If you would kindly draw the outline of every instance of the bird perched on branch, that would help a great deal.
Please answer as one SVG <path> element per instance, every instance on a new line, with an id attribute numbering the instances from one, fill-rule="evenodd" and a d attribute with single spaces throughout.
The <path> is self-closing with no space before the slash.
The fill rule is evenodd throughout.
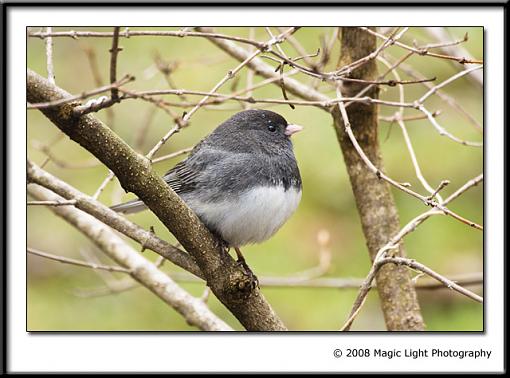
<path id="1" fill-rule="evenodd" d="M 166 173 L 163 178 L 196 214 L 209 230 L 221 238 L 228 247 L 233 247 L 238 255 L 238 261 L 251 273 L 239 248 L 244 245 L 263 242 L 272 236 L 289 218 L 296 209 L 301 199 L 302 185 L 300 174 L 294 154 L 290 136 L 302 130 L 301 126 L 290 124 L 279 114 L 266 110 L 246 110 L 236 114 L 217 127 L 212 133 L 195 146 L 188 157 Z M 143 210 L 147 207 L 141 200 L 137 199 L 111 207 L 115 211 L 128 214 Z"/>

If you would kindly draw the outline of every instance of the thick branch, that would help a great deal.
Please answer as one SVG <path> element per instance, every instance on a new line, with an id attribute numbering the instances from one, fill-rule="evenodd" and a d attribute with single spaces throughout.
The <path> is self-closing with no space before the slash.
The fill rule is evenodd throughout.
<path id="1" fill-rule="evenodd" d="M 253 279 L 221 246 L 220 242 L 212 235 L 180 198 L 152 169 L 149 160 L 138 154 L 107 127 L 91 115 L 87 115 L 77 118 L 73 117 L 73 110 L 78 104 L 74 102 L 41 110 L 53 123 L 73 140 L 89 151 L 115 173 L 124 189 L 137 195 L 147 205 L 194 258 L 205 276 L 207 283 L 218 298 L 236 317 L 247 330 L 286 330 L 285 326 L 273 311 L 257 287 L 252 286 Z M 68 93 L 50 83 L 45 79 L 31 70 L 27 70 L 27 101 L 33 103 L 53 101 L 68 97 Z"/>
<path id="2" fill-rule="evenodd" d="M 388 184 L 371 171 L 363 161 L 348 135 L 344 121 L 339 108 L 332 112 L 335 122 L 335 127 L 346 165 L 361 220 L 363 230 L 371 258 L 374 259 L 379 249 L 400 229 L 397 209 Z M 387 263 L 377 274 L 377 286 L 388 330 L 424 330 L 424 324 L 416 294 L 408 271 L 405 267 Z M 361 148 L 375 166 L 382 171 L 382 160 L 378 142 L 377 107 L 372 104 L 352 103 L 347 112 L 351 128 Z M 368 54 L 376 49 L 376 37 L 355 28 L 343 28 L 340 66 L 346 65 Z M 376 61 L 371 61 L 352 72 L 353 77 L 368 80 L 377 79 Z M 351 96 L 363 89 L 363 84 L 343 82 L 342 90 L 347 96 Z M 396 256 L 405 257 L 405 252 L 401 244 L 396 252 Z M 373 87 L 367 94 L 371 97 L 377 97 L 377 88 Z"/>
<path id="3" fill-rule="evenodd" d="M 141 244 L 143 248 L 152 250 L 177 265 L 203 279 L 203 274 L 191 256 L 166 242 L 150 232 L 143 229 L 126 218 L 105 206 L 98 201 L 88 196 L 37 166 L 30 161 L 27 161 L 27 180 L 45 187 L 49 189 L 68 200 L 73 200 L 75 207 L 86 212 L 111 227 Z"/>
<path id="4" fill-rule="evenodd" d="M 210 310 L 200 298 L 195 298 L 185 291 L 169 277 L 159 270 L 156 266 L 130 247 L 110 229 L 95 218 L 71 206 L 65 207 L 50 207 L 52 211 L 73 225 L 92 240 L 106 254 L 120 265 L 129 270 L 131 276 L 137 281 L 146 287 L 181 314 L 190 325 L 194 325 L 204 330 L 219 331 L 233 330 L 214 314 Z M 61 201 L 63 198 L 40 186 L 31 183 L 27 189 L 30 195 L 40 200 Z"/>

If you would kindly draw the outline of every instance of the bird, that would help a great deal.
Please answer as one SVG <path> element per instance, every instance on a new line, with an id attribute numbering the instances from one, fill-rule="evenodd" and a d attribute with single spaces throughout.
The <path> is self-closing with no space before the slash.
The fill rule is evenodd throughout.
<path id="1" fill-rule="evenodd" d="M 164 180 L 194 212 L 205 226 L 214 234 L 219 237 L 227 248 L 235 248 L 238 260 L 251 275 L 253 273 L 246 263 L 240 248 L 246 245 L 260 243 L 267 240 L 277 232 L 296 210 L 300 202 L 302 194 L 302 181 L 290 136 L 302 130 L 302 126 L 290 124 L 280 115 L 269 110 L 249 109 L 237 113 L 225 121 L 193 148 L 187 158 L 176 165 L 163 176 Z M 130 214 L 143 210 L 147 207 L 139 198 L 131 201 L 110 207 L 116 212 Z"/>

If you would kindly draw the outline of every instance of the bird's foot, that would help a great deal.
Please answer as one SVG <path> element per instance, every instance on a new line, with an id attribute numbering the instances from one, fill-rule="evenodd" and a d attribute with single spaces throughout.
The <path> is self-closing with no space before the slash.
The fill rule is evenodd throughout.
<path id="1" fill-rule="evenodd" d="M 257 277 L 251 269 L 246 263 L 245 261 L 239 261 L 238 259 L 237 264 L 243 268 L 248 276 L 251 283 L 252 289 L 259 288 L 259 281 Z"/>
<path id="2" fill-rule="evenodd" d="M 250 281 L 252 284 L 252 289 L 259 288 L 260 288 L 259 283 L 259 281 L 257 277 L 248 265 L 241 252 L 238 248 L 235 248 L 236 253 L 238 258 L 237 263 L 239 266 L 243 267 L 243 268 L 249 277 Z"/>

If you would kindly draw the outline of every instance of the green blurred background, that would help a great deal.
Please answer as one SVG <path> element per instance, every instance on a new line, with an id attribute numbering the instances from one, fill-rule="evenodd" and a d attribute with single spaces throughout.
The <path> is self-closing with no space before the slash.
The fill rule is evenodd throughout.
<path id="1" fill-rule="evenodd" d="M 263 244 L 245 247 L 244 254 L 257 276 L 288 276 L 316 266 L 319 259 L 317 237 L 319 230 L 327 230 L 331 235 L 332 266 L 325 277 L 364 278 L 371 266 L 348 178 L 329 114 L 317 108 L 300 106 L 293 110 L 286 105 L 261 105 L 256 108 L 268 108 L 280 113 L 290 122 L 305 125 L 305 131 L 294 137 L 294 147 L 302 175 L 304 188 L 302 201 L 296 213 L 274 237 Z M 28 255 L 28 305 L 27 325 L 29 331 L 85 330 L 192 330 L 179 315 L 145 288 L 138 288 L 115 294 L 90 296 L 95 290 L 104 286 L 104 276 L 90 269 L 67 265 Z M 133 37 L 119 40 L 123 50 L 118 57 L 118 77 L 128 73 L 137 78 L 127 87 L 134 90 L 168 89 L 167 81 L 154 65 L 155 55 L 178 65 L 171 76 L 177 88 L 208 91 L 231 69 L 239 64 L 203 38 Z M 448 217 L 437 216 L 431 218 L 405 239 L 406 254 L 446 276 L 483 271 L 483 234 Z M 263 288 L 263 293 L 291 330 L 337 330 L 346 319 L 357 293 L 356 289 L 294 288 Z M 424 175 L 433 187 L 446 178 L 452 183 L 441 192 L 446 196 L 483 171 L 483 149 L 462 146 L 439 135 L 427 120 L 407 122 L 407 127 Z M 90 48 L 96 53 L 99 70 L 104 80 L 108 82 L 111 38 L 54 38 L 54 67 L 57 85 L 74 94 L 97 87 L 85 51 Z M 43 207 L 31 206 L 28 210 L 28 245 L 54 254 L 83 259 L 85 254 L 94 254 L 105 263 L 111 263 L 80 233 Z M 447 289 L 418 291 L 420 303 L 428 331 L 483 331 L 483 306 Z M 31 109 L 28 113 L 28 157 L 40 165 L 47 159 L 39 146 L 52 144 L 51 151 L 57 157 L 71 164 L 94 161 L 89 153 L 64 136 L 38 111 Z M 199 110 L 191 119 L 190 126 L 171 138 L 158 153 L 157 157 L 194 145 L 224 120 L 243 108 L 238 102 L 232 101 L 222 105 Z M 415 190 L 426 194 L 416 178 L 399 126 L 380 122 L 380 139 L 386 172 L 399 182 L 410 182 Z M 114 107 L 114 129 L 128 144 L 135 145 L 141 127 L 150 119 L 154 106 L 141 100 L 127 100 Z M 442 110 L 437 122 L 461 139 L 481 141 L 483 134 L 435 95 L 425 102 L 429 111 Z M 103 166 L 80 169 L 65 169 L 50 161 L 44 168 L 89 195 L 94 193 L 109 171 Z M 482 124 L 483 120 L 483 91 L 464 76 L 447 87 L 444 91 L 453 97 Z M 426 77 L 437 77 L 437 84 L 463 69 L 462 65 L 424 56 L 414 56 L 406 62 Z M 451 209 L 476 222 L 483 223 L 483 185 L 479 184 L 452 203 Z M 385 330 L 377 293 L 373 290 L 353 326 L 352 330 Z M 172 119 L 159 108 L 154 114 L 140 151 L 145 154 L 173 125 Z M 426 210 L 425 204 L 394 189 L 402 225 Z M 483 59 L 483 28 L 449 28 L 457 39 L 469 32 L 469 40 L 462 45 L 476 58 Z M 46 77 L 46 59 L 44 41 L 28 37 L 28 67 Z M 331 36 L 333 28 L 302 28 L 295 35 L 309 53 L 314 53 L 320 45 L 320 35 Z M 160 237 L 170 241 L 175 240 L 153 214 L 147 211 L 129 217 L 147 230 L 152 225 Z M 116 181 L 107 186 L 99 199 L 107 205 L 133 198 L 133 194 L 125 194 Z M 422 44 L 436 42 L 421 28 L 412 28 L 402 37 L 404 42 Z M 236 329 L 242 329 L 239 323 L 212 295 L 208 302 L 212 310 Z M 282 98 L 281 90 L 275 86 L 267 86 L 254 92 L 255 98 Z M 405 99 L 409 102 L 417 99 L 428 90 L 422 85 L 406 85 Z M 398 101 L 398 88 L 383 87 L 381 92 L 382 99 Z M 198 296 L 204 292 L 204 283 L 181 283 L 185 289 Z M 218 28 L 222 33 L 248 37 L 250 28 Z M 327 70 L 334 70 L 340 47 L 337 40 Z M 155 165 L 162 174 L 183 157 Z M 398 58 L 406 52 L 393 45 L 386 52 Z M 256 28 L 255 35 L 258 40 L 269 40 L 264 28 Z M 245 87 L 247 70 L 239 72 L 238 88 Z M 382 106 L 380 115 L 391 115 L 398 109 Z M 292 57 L 299 55 L 285 42 L 282 47 Z M 162 269 L 170 273 L 180 270 L 167 262 Z M 221 88 L 220 93 L 232 93 L 232 81 Z M 179 30 L 175 28 L 129 28 L 133 30 Z M 158 255 L 147 250 L 143 256 L 155 261 Z M 106 122 L 108 113 L 103 110 L 95 115 Z M 298 74 L 297 78 L 309 84 L 310 77 Z M 86 28 L 82 30 L 109 31 L 113 28 Z M 418 111 L 406 109 L 405 116 L 418 115 Z M 320 85 L 324 92 L 334 96 L 325 85 Z M 186 96 L 188 100 L 197 101 L 202 97 Z M 470 288 L 482 294 L 481 285 Z M 167 100 L 178 101 L 177 96 L 167 96 Z M 123 275 L 113 275 L 115 279 L 124 279 Z M 402 79 L 411 79 L 401 71 Z M 183 108 L 173 108 L 180 115 Z M 264 60 L 276 67 L 275 61 Z M 255 84 L 263 79 L 255 77 Z"/>

